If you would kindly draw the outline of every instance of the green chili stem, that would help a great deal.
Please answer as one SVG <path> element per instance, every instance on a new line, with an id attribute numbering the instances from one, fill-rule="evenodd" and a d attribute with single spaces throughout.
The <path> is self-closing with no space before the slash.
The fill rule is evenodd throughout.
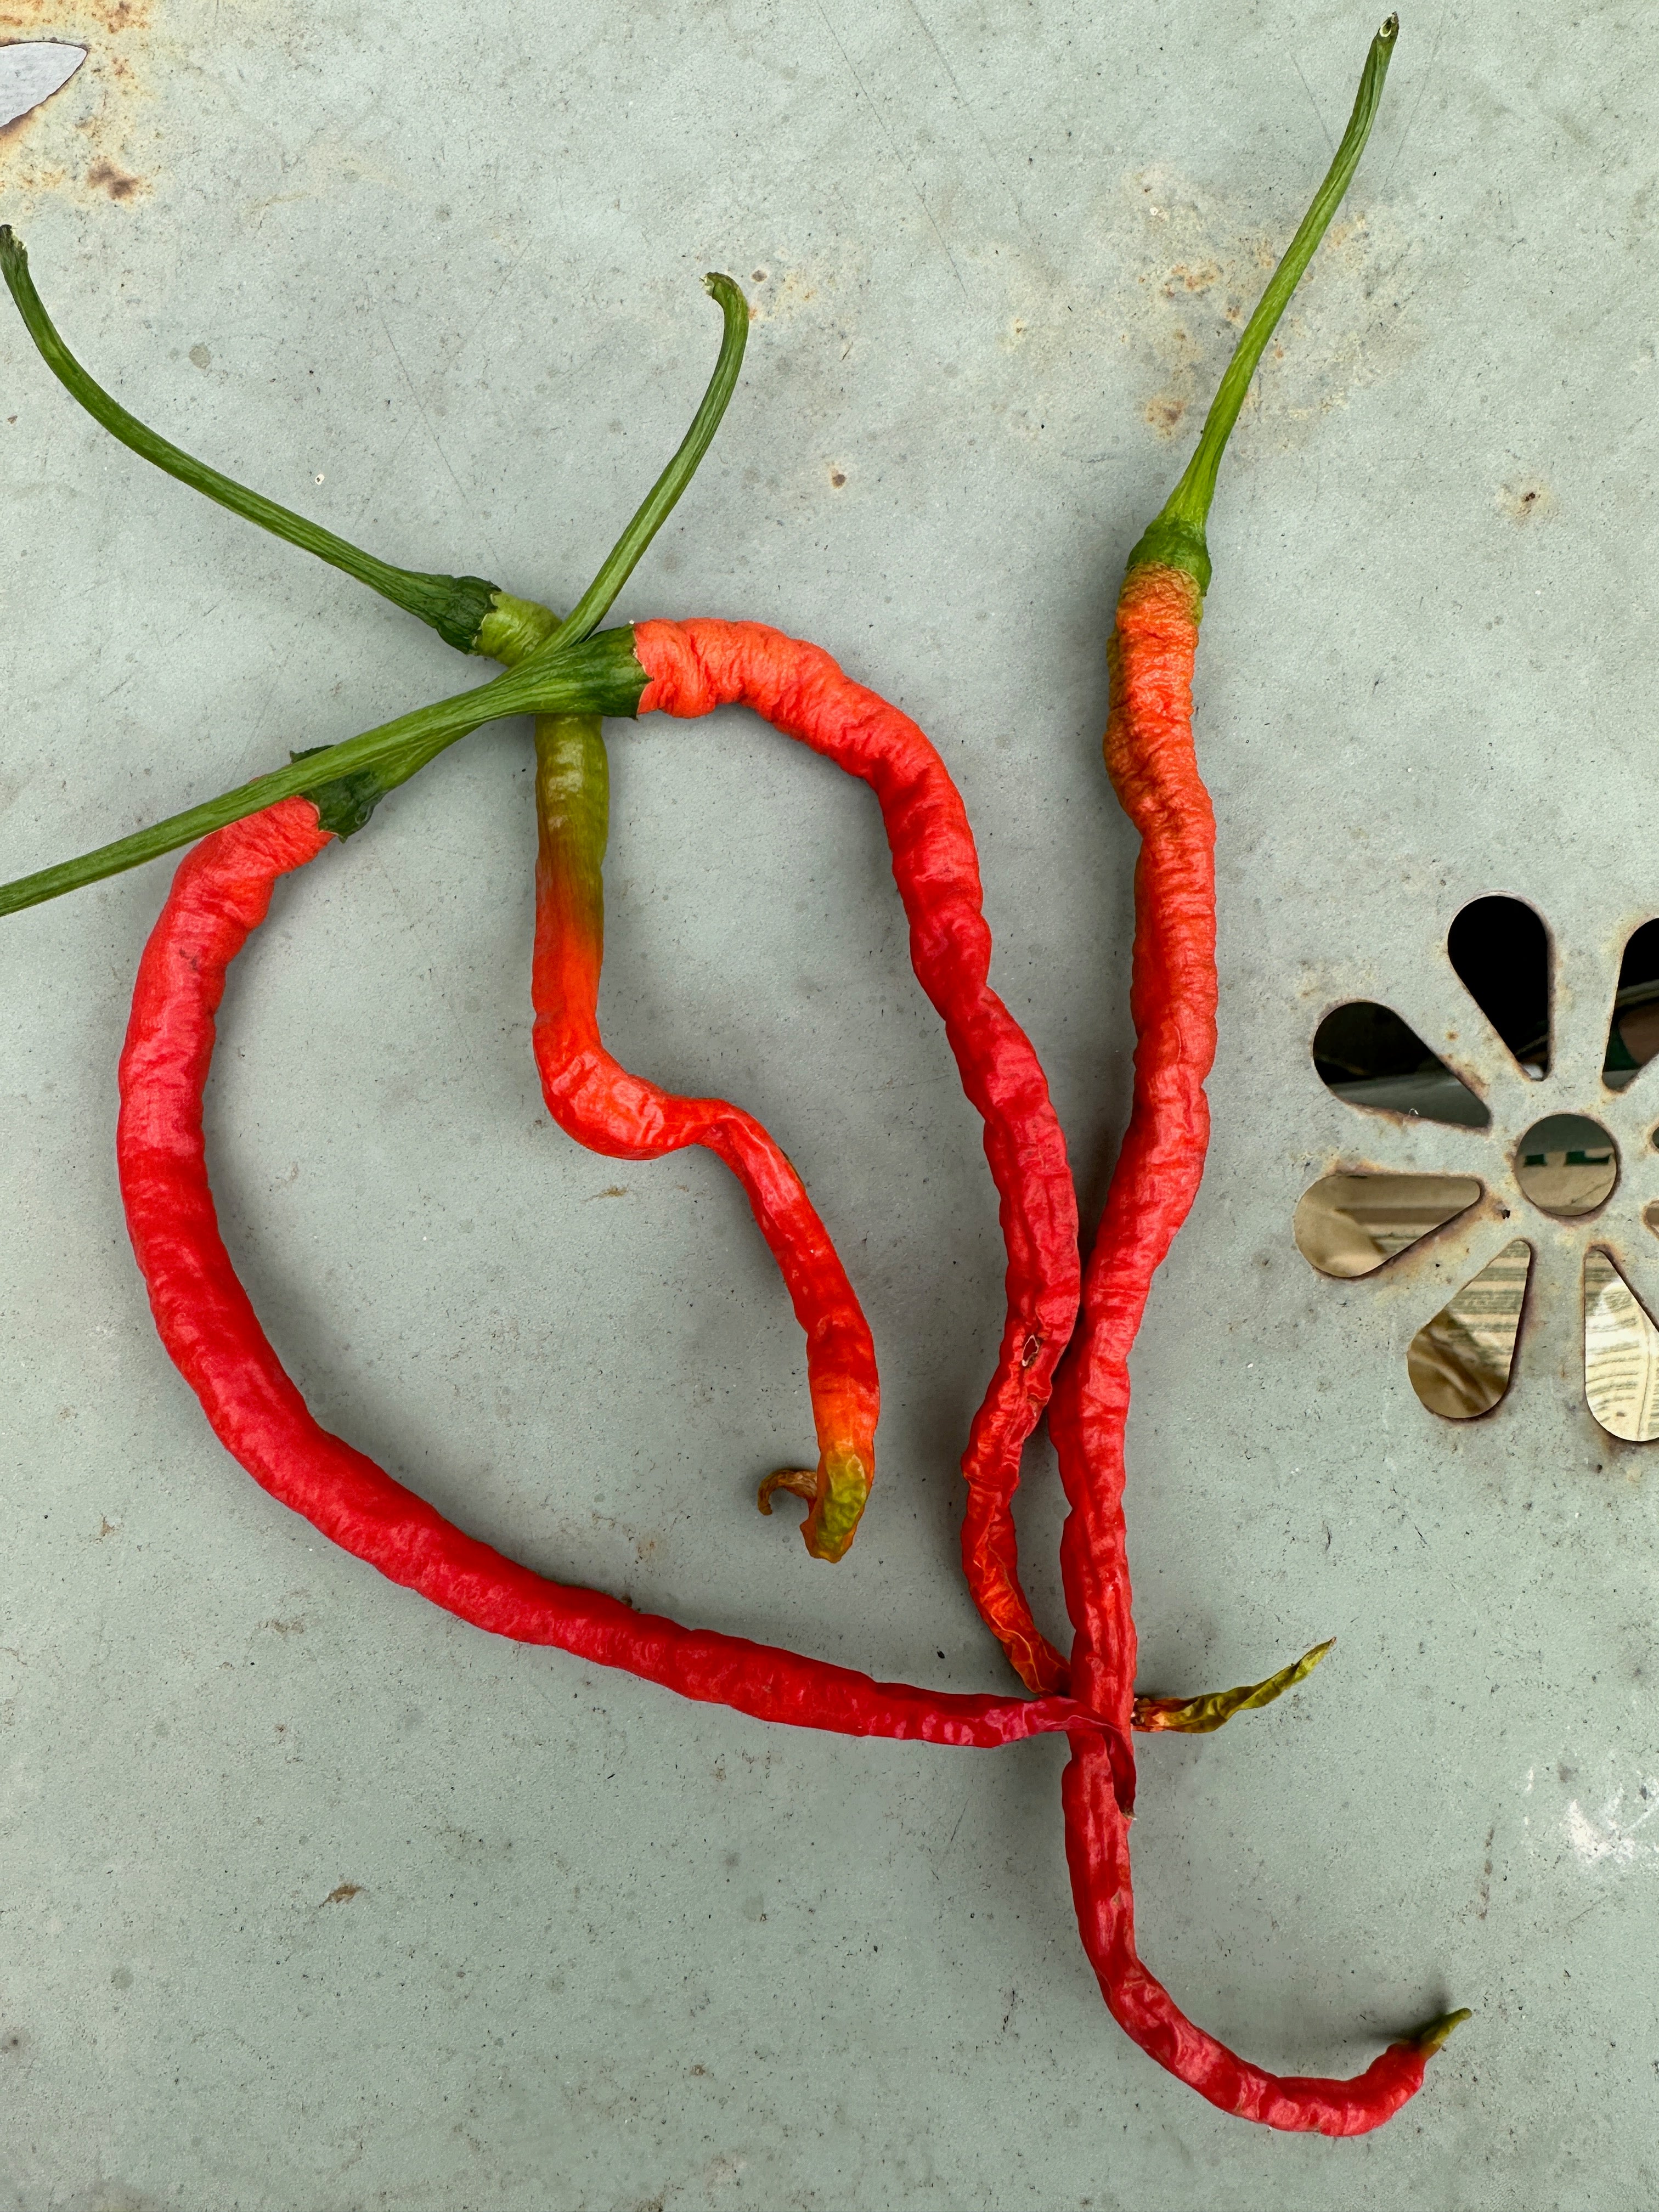
<path id="1" fill-rule="evenodd" d="M 1263 351 L 1347 189 L 1366 143 L 1378 106 L 1398 33 L 1398 16 L 1391 14 L 1371 42 L 1348 125 L 1328 173 L 1245 327 L 1206 418 L 1197 448 L 1170 497 L 1129 556 L 1128 567 L 1153 561 L 1182 568 L 1194 577 L 1201 592 L 1207 590 L 1212 573 L 1205 532 L 1219 463 Z"/>
<path id="2" fill-rule="evenodd" d="M 111 434 L 144 459 L 223 507 L 329 563 L 427 623 L 458 650 L 474 651 L 479 627 L 489 611 L 497 587 L 485 580 L 410 571 L 380 561 L 339 536 L 238 483 L 187 453 L 140 422 L 100 386 L 75 358 L 54 326 L 32 282 L 25 248 L 9 225 L 0 226 L 0 270 L 42 359 L 73 398 Z"/>
<path id="3" fill-rule="evenodd" d="M 703 278 L 705 289 L 720 306 L 725 321 L 722 340 L 714 374 L 684 441 L 611 550 L 578 604 L 529 659 L 538 662 L 589 636 L 596 629 L 695 473 L 714 436 L 735 388 L 743 360 L 749 325 L 748 305 L 740 289 L 730 277 L 713 271 Z"/>
<path id="4" fill-rule="evenodd" d="M 322 748 L 222 795 L 76 858 L 0 886 L 1 917 L 160 857 L 283 799 L 300 793 L 314 793 L 370 774 L 382 793 L 407 780 L 448 745 L 494 720 L 512 715 L 583 713 L 631 717 L 647 680 L 632 649 L 632 629 L 624 628 L 601 633 L 548 660 L 543 657 L 462 694 L 413 712 L 334 746 Z"/>
<path id="5" fill-rule="evenodd" d="M 385 793 L 406 781 L 448 745 L 493 720 L 522 714 L 633 716 L 647 680 L 632 649 L 632 629 L 592 633 L 700 465 L 719 427 L 739 374 L 748 328 L 747 303 L 732 279 L 710 273 L 704 285 L 722 307 L 725 328 L 714 372 L 684 439 L 569 616 L 561 622 L 547 609 L 485 586 L 491 596 L 465 647 L 513 664 L 493 681 L 341 743 L 295 756 L 289 766 L 83 855 L 0 886 L 0 918 L 160 857 L 283 799 L 304 793 L 314 798 L 325 825 L 343 837 L 362 827 Z M 44 356 L 77 398 L 129 444 L 188 483 L 398 599 L 377 576 L 426 583 L 456 580 L 408 578 L 195 462 L 138 424 L 81 371 L 57 337 L 27 278 L 26 255 L 9 228 L 0 225 L 0 265 Z"/>

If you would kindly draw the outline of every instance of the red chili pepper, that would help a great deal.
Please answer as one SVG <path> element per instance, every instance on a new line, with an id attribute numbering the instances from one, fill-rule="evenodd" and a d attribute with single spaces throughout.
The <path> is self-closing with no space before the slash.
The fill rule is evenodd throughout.
<path id="1" fill-rule="evenodd" d="M 533 966 L 534 1047 L 547 1107 L 566 1133 L 592 1150 L 614 1157 L 647 1160 L 697 1144 L 720 1157 L 740 1182 L 782 1274 L 806 1340 L 808 1377 L 821 1455 L 817 1470 L 779 1470 L 761 1486 L 762 1510 L 780 1486 L 811 1500 L 802 1533 L 813 1556 L 838 1560 L 852 1542 L 871 1485 L 880 1392 L 870 1329 L 830 1237 L 789 1160 L 755 1117 L 720 1099 L 678 1097 L 623 1069 L 603 1046 L 596 1011 L 604 947 L 603 865 L 608 830 L 608 763 L 599 716 L 540 717 L 536 725 L 538 842 L 536 945 Z"/>
<path id="2" fill-rule="evenodd" d="M 934 749 L 915 723 L 877 695 L 849 679 L 825 652 L 759 624 L 698 618 L 682 624 L 656 620 L 635 626 L 633 649 L 648 679 L 636 709 L 695 719 L 723 704 L 742 704 L 871 785 L 882 810 L 896 880 L 909 924 L 911 958 L 921 985 L 942 1016 L 968 1097 L 981 1116 L 1007 1255 L 1006 1315 L 996 1370 L 973 1425 L 963 1468 L 969 1490 L 962 1540 L 964 1570 L 975 1603 L 1028 1686 L 1046 1692 L 1065 1686 L 1066 1664 L 1036 1627 L 1018 1576 L 1012 1499 L 1019 1480 L 1021 1453 L 1050 1395 L 1056 1364 L 1073 1328 L 1079 1285 L 1076 1202 L 1062 1133 L 1033 1047 L 988 983 L 991 936 L 983 917 L 976 851 L 960 796 Z"/>
<path id="3" fill-rule="evenodd" d="M 1049 1422 L 1071 1509 L 1062 1541 L 1062 1571 L 1074 1640 L 1071 1685 L 1081 1705 L 1127 1730 L 1134 1707 L 1135 1638 L 1122 1504 L 1129 1355 L 1154 1273 L 1191 1206 L 1203 1170 L 1209 1125 L 1204 1085 L 1215 1050 L 1214 820 L 1193 749 L 1191 678 L 1209 562 L 1205 526 L 1221 453 L 1266 342 L 1347 186 L 1375 115 L 1398 26 L 1392 16 L 1373 42 L 1348 130 L 1328 176 L 1243 334 L 1180 486 L 1130 556 L 1109 650 L 1112 693 L 1104 754 L 1115 790 L 1143 839 L 1135 878 L 1136 924 L 1131 1003 L 1137 1038 L 1133 1112 L 1085 1273 L 1081 1328 L 1061 1373 Z M 1391 2048 L 1353 2081 L 1274 2076 L 1243 2061 L 1185 2018 L 1135 1953 L 1128 1838 L 1133 1780 L 1102 1754 L 1101 1739 L 1076 1731 L 1062 1786 L 1067 1854 L 1080 1930 L 1107 2002 L 1120 2024 L 1148 2054 L 1225 2111 L 1281 2129 L 1353 2135 L 1381 2124 L 1421 2086 L 1426 2058 L 1467 2014 L 1449 2014 Z"/>
<path id="4" fill-rule="evenodd" d="M 763 1719 L 848 1733 L 990 1748 L 1091 1722 L 1068 1698 L 1013 1698 L 928 1692 L 763 1644 L 635 1612 L 614 1597 L 542 1577 L 465 1534 L 365 1456 L 319 1426 L 264 1335 L 222 1243 L 206 1170 L 201 1108 L 228 967 L 265 915 L 276 880 L 315 858 L 331 840 L 310 799 L 295 797 L 215 833 L 185 856 L 141 962 L 120 1074 L 118 1160 L 130 1231 L 161 1337 L 225 1445 L 258 1483 L 347 1551 L 459 1617 L 495 1634 L 556 1647 Z"/>

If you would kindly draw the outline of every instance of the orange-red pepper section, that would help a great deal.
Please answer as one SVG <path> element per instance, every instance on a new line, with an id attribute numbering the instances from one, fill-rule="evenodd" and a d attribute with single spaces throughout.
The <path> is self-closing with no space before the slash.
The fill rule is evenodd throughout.
<path id="1" fill-rule="evenodd" d="M 117 1158 L 130 1232 L 161 1337 L 222 1441 L 254 1479 L 330 1538 L 396 1582 L 489 1632 L 561 1649 L 763 1719 L 846 1733 L 989 1748 L 1091 1722 L 1068 1698 L 1015 1698 L 929 1692 L 744 1639 L 638 1613 L 607 1595 L 542 1577 L 459 1530 L 366 1456 L 318 1425 L 265 1336 L 223 1245 L 207 1175 L 201 1109 L 228 968 L 265 915 L 278 878 L 311 861 L 331 841 L 310 800 L 295 797 L 214 833 L 185 855 L 141 962 L 121 1066 Z"/>
<path id="2" fill-rule="evenodd" d="M 1130 1005 L 1137 1034 L 1132 1115 L 1085 1270 L 1080 1326 L 1058 1381 L 1049 1423 L 1071 1510 L 1062 1535 L 1062 1577 L 1075 1632 L 1071 1681 L 1080 1701 L 1115 1724 L 1116 1757 L 1106 1756 L 1103 1738 L 1074 1732 L 1062 1787 L 1067 1858 L 1080 1932 L 1109 2009 L 1147 2054 L 1224 2111 L 1282 2130 L 1349 2136 L 1382 2125 L 1421 2087 L 1427 2058 L 1449 2026 L 1443 2021 L 1392 2046 L 1352 2081 L 1275 2075 L 1240 2058 L 1186 2016 L 1136 1954 L 1128 1832 L 1133 1787 L 1124 1788 L 1122 1746 L 1130 1742 L 1137 1648 L 1123 1509 L 1129 1357 L 1154 1274 L 1190 1209 L 1203 1174 L 1210 1124 L 1204 1087 L 1216 1047 L 1214 817 L 1194 752 L 1191 684 L 1202 603 L 1196 580 L 1182 569 L 1144 562 L 1127 573 L 1109 650 L 1111 684 L 1105 760 L 1121 802 L 1143 838 L 1135 872 L 1135 933 Z"/>
<path id="3" fill-rule="evenodd" d="M 695 1144 L 714 1152 L 738 1179 L 782 1277 L 805 1339 L 808 1379 L 820 1453 L 816 1470 L 782 1470 L 761 1487 L 763 1510 L 775 1487 L 785 1486 L 811 1496 L 803 1535 L 814 1557 L 838 1560 L 852 1543 L 873 1476 L 879 1388 L 872 1339 L 860 1304 L 830 1236 L 788 1158 L 757 1118 L 722 1099 L 678 1096 L 623 1068 L 605 1048 L 598 1024 L 598 995 L 604 955 L 603 864 L 608 832 L 608 761 L 599 716 L 540 717 L 536 725 L 538 828 L 535 947 L 532 965 L 533 1048 L 549 1112 L 574 1139 L 605 1156 L 650 1160 Z"/>
<path id="4" fill-rule="evenodd" d="M 649 678 L 637 709 L 696 719 L 720 705 L 743 704 L 868 783 L 880 805 L 919 981 L 942 1017 L 967 1095 L 981 1115 L 1007 1256 L 1005 1322 L 995 1371 L 973 1423 L 962 1468 L 969 1489 L 962 1537 L 963 1568 L 976 1605 L 1027 1686 L 1046 1692 L 1066 1686 L 1066 1662 L 1038 1629 L 1019 1578 L 1012 1501 L 1019 1480 L 1021 1453 L 1050 1395 L 1056 1365 L 1073 1328 L 1079 1289 L 1077 1207 L 1064 1139 L 1035 1049 L 988 982 L 992 938 L 983 915 L 976 850 L 959 793 L 933 745 L 909 717 L 847 676 L 826 652 L 760 624 L 698 618 L 682 623 L 653 620 L 635 626 L 633 650 Z"/>

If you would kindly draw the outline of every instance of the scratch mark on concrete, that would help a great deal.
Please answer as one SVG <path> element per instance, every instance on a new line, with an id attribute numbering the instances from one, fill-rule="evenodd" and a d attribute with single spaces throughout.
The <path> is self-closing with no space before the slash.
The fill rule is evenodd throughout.
<path id="1" fill-rule="evenodd" d="M 403 359 L 383 311 L 379 311 L 379 317 L 388 343 L 407 388 L 434 447 L 465 507 L 476 523 L 479 520 L 473 505 L 444 450 L 428 412 Z"/>
<path id="2" fill-rule="evenodd" d="M 993 167 L 1013 207 L 1018 220 L 1024 221 L 1020 203 L 972 106 L 965 95 L 946 54 L 915 0 L 906 2 L 938 58 Z"/>
<path id="3" fill-rule="evenodd" d="M 1313 108 L 1334 160 L 1336 149 L 1329 130 L 1300 64 L 1293 53 L 1291 58 L 1297 76 Z"/>
<path id="4" fill-rule="evenodd" d="M 822 0 L 817 0 L 819 13 L 849 72 L 859 92 L 878 123 L 910 188 L 936 236 L 965 301 L 969 298 L 965 283 L 946 240 L 892 134 L 878 109 L 823 6 Z"/>

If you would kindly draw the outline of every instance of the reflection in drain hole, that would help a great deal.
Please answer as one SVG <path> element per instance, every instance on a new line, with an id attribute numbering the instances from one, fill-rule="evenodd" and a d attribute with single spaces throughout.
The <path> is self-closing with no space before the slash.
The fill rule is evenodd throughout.
<path id="1" fill-rule="evenodd" d="M 1454 970 L 1528 1078 L 1542 1079 L 1550 1066 L 1549 944 L 1545 925 L 1534 909 L 1518 900 L 1495 895 L 1476 900 L 1462 908 L 1452 922 L 1446 946 Z"/>
<path id="2" fill-rule="evenodd" d="M 1416 1395 L 1428 1410 L 1448 1419 L 1468 1419 L 1487 1413 L 1502 1399 L 1510 1384 L 1532 1253 L 1525 1239 L 1516 1238 L 1473 1278 L 1413 1338 L 1407 1354 L 1408 1376 Z"/>
<path id="3" fill-rule="evenodd" d="M 1633 933 L 1625 948 L 1604 1062 L 1603 1080 L 1610 1089 L 1622 1090 L 1659 1050 L 1659 921 L 1649 921 Z"/>
<path id="4" fill-rule="evenodd" d="M 1335 1173 L 1322 1178 L 1302 1194 L 1293 1217 L 1293 1235 L 1298 1249 L 1316 1270 L 1342 1280 L 1364 1277 L 1476 1203 L 1482 1194 L 1482 1184 L 1472 1176 L 1377 1173 Z"/>
<path id="5" fill-rule="evenodd" d="M 1613 1194 L 1619 1175 L 1619 1154 L 1613 1138 L 1601 1125 L 1583 1115 L 1566 1114 L 1547 1116 L 1532 1126 L 1519 1140 L 1515 1158 L 1516 1178 L 1523 1194 L 1542 1211 L 1560 1218 L 1577 1218 L 1597 1211 Z"/>
<path id="6" fill-rule="evenodd" d="M 1484 1103 L 1392 1010 L 1375 1002 L 1352 1002 L 1327 1014 L 1315 1035 L 1312 1049 L 1316 1071 L 1333 1094 L 1356 1106 L 1396 1112 L 1438 1123 L 1485 1128 L 1491 1118 Z"/>
<path id="7" fill-rule="evenodd" d="M 1628 1442 L 1646 1443 L 1659 1437 L 1659 1331 L 1605 1250 L 1593 1247 L 1586 1257 L 1583 1277 L 1583 1319 L 1586 1402 L 1598 1424 L 1611 1435 Z"/>

